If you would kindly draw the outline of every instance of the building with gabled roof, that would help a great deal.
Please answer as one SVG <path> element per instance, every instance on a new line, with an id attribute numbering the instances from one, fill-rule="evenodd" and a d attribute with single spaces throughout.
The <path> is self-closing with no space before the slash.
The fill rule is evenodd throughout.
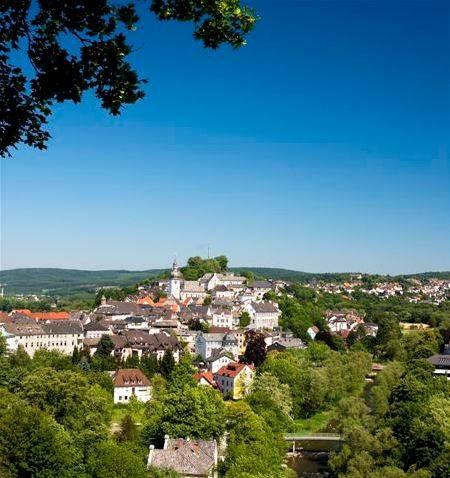
<path id="1" fill-rule="evenodd" d="M 250 323 L 248 327 L 254 329 L 266 329 L 271 330 L 278 327 L 278 323 L 281 312 L 276 304 L 267 301 L 263 302 L 256 302 L 252 301 L 244 306 L 244 310 L 250 315 Z"/>
<path id="2" fill-rule="evenodd" d="M 220 333 L 209 333 L 199 332 L 196 338 L 195 348 L 196 354 L 201 356 L 204 359 L 208 359 L 212 353 L 214 349 L 223 348 L 229 352 L 235 357 L 237 357 L 239 352 L 239 343 L 237 337 L 233 332 Z"/>
<path id="3" fill-rule="evenodd" d="M 145 316 L 145 310 L 142 305 L 132 302 L 127 302 L 108 300 L 102 300 L 102 304 L 94 310 L 94 314 L 95 314 L 97 318 L 110 318 L 116 320 L 120 320 L 130 316 Z"/>
<path id="4" fill-rule="evenodd" d="M 201 371 L 203 372 L 196 373 L 193 377 L 197 384 L 201 385 L 210 386 L 214 388 L 218 388 L 217 387 L 214 380 L 214 376 L 213 372 L 209 371 Z"/>
<path id="5" fill-rule="evenodd" d="M 11 351 L 15 351 L 20 345 L 32 358 L 38 349 L 56 350 L 65 354 L 72 354 L 74 348 L 82 346 L 83 336 L 83 329 L 80 321 L 72 320 L 55 321 L 43 323 L 22 315 L 12 316 L 12 321 L 1 325 L 0 328 L 0 333 L 8 337 L 8 345 Z"/>
<path id="6" fill-rule="evenodd" d="M 234 356 L 230 352 L 223 348 L 219 348 L 217 349 L 213 349 L 211 354 L 206 360 L 206 364 L 210 372 L 214 373 L 224 366 L 234 361 Z"/>
<path id="7" fill-rule="evenodd" d="M 253 380 L 255 373 L 255 366 L 235 362 L 231 362 L 219 369 L 213 376 L 218 388 L 224 396 L 228 396 L 235 400 L 243 398 L 249 391 L 249 388 Z"/>
<path id="8" fill-rule="evenodd" d="M 148 460 L 148 468 L 166 469 L 170 469 L 175 471 L 183 477 L 188 478 L 198 477 L 199 478 L 212 478 L 215 474 L 215 470 L 218 460 L 218 449 L 216 440 L 195 440 L 179 438 L 175 439 L 171 439 L 166 435 L 163 449 L 155 449 L 153 445 L 150 446 Z"/>
<path id="9" fill-rule="evenodd" d="M 151 396 L 151 385 L 149 380 L 140 369 L 120 369 L 115 372 L 113 380 L 114 390 L 114 404 L 120 404 L 129 403 L 130 399 L 133 397 L 142 402 L 146 402 L 150 400 Z"/>
<path id="10" fill-rule="evenodd" d="M 98 338 L 100 339 L 102 335 L 112 335 L 112 332 L 109 327 L 99 321 L 94 320 L 84 325 L 83 330 L 84 328 L 84 338 Z"/>
<path id="11" fill-rule="evenodd" d="M 146 295 L 146 296 L 138 298 L 136 301 L 137 304 L 142 305 L 147 305 L 154 306 L 155 304 L 154 300 L 153 299 L 150 295 Z"/>

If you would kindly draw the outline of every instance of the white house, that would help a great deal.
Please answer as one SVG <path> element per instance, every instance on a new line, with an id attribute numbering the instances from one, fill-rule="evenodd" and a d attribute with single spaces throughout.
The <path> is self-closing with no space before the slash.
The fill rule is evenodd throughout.
<path id="1" fill-rule="evenodd" d="M 151 396 L 151 388 L 149 379 L 138 369 L 119 369 L 114 376 L 114 404 L 127 404 L 133 396 L 138 400 L 142 402 L 146 402 L 150 400 Z"/>
<path id="2" fill-rule="evenodd" d="M 256 280 L 251 283 L 249 287 L 253 294 L 261 300 L 264 295 L 264 294 L 272 290 L 274 290 L 274 287 L 272 283 L 268 281 L 264 280 Z"/>
<path id="3" fill-rule="evenodd" d="M 230 329 L 234 328 L 234 318 L 232 312 L 225 309 L 218 309 L 212 311 L 211 325 L 214 327 L 225 327 Z"/>
<path id="4" fill-rule="evenodd" d="M 235 295 L 235 291 L 232 289 L 226 286 L 221 284 L 222 285 L 217 285 L 212 292 L 213 297 L 220 298 L 228 299 L 232 299 Z"/>
<path id="5" fill-rule="evenodd" d="M 239 343 L 237 337 L 232 333 L 207 333 L 199 332 L 196 339 L 196 354 L 201 356 L 205 360 L 209 358 L 213 352 L 213 350 L 222 348 L 231 353 L 235 358 L 239 353 Z"/>
<path id="6" fill-rule="evenodd" d="M 6 335 L 8 347 L 11 351 L 15 351 L 20 345 L 30 357 L 33 357 L 35 352 L 39 349 L 56 350 L 64 354 L 72 354 L 75 347 L 81 347 L 83 342 L 83 330 L 80 321 L 76 320 L 62 320 L 49 323 L 39 324 L 31 319 L 22 319 L 16 322 L 2 324 L 2 335 Z"/>
<path id="7" fill-rule="evenodd" d="M 209 372 L 216 373 L 221 367 L 225 366 L 234 361 L 234 358 L 232 354 L 223 348 L 214 349 L 211 354 L 206 360 L 206 364 Z"/>
<path id="8" fill-rule="evenodd" d="M 447 377 L 447 380 L 450 380 L 450 354 L 446 354 L 436 354 L 429 358 L 428 357 L 428 361 L 435 367 L 434 373 L 436 376 Z"/>
<path id="9" fill-rule="evenodd" d="M 214 376 L 212 372 L 208 371 L 205 371 L 194 374 L 194 379 L 198 385 L 204 386 L 208 386 L 216 389 L 216 385 L 214 381 Z"/>
<path id="10" fill-rule="evenodd" d="M 359 324 L 363 324 L 364 320 L 353 311 L 348 311 L 340 312 L 328 311 L 325 316 L 327 324 L 331 332 L 338 333 L 345 331 L 350 331 L 355 329 Z"/>
<path id="11" fill-rule="evenodd" d="M 84 337 L 87 338 L 101 338 L 103 334 L 104 335 L 112 335 L 112 331 L 106 326 L 97 321 L 91 321 L 91 322 L 85 325 L 84 328 Z"/>
<path id="12" fill-rule="evenodd" d="M 279 316 L 280 318 L 281 313 L 277 306 L 271 302 L 252 302 L 244 305 L 244 310 L 248 312 L 250 316 L 250 321 L 249 328 L 256 329 L 267 329 L 271 330 L 278 326 Z"/>
<path id="13" fill-rule="evenodd" d="M 204 359 L 208 358 L 211 354 L 214 349 L 218 349 L 222 347 L 222 345 L 224 334 L 222 333 L 207 333 L 199 332 L 196 338 L 196 354 L 201 356 Z"/>
<path id="14" fill-rule="evenodd" d="M 96 318 L 101 319 L 110 319 L 114 321 L 121 321 L 131 316 L 143 316 L 145 312 L 141 305 L 133 302 L 113 301 L 104 299 L 106 300 L 102 300 L 102 304 L 94 310 L 94 314 Z"/>
<path id="15" fill-rule="evenodd" d="M 246 282 L 246 278 L 241 276 L 236 276 L 231 273 L 224 274 L 214 273 L 208 273 L 199 279 L 199 283 L 203 285 L 206 290 L 211 290 L 215 289 L 218 285 L 231 286 L 242 286 Z"/>
<path id="16" fill-rule="evenodd" d="M 12 333 L 8 332 L 4 326 L 4 324 L 0 324 L 0 335 L 4 336 L 6 340 L 6 344 L 7 350 L 10 352 L 16 352 L 19 344 L 19 337 Z"/>
<path id="17" fill-rule="evenodd" d="M 197 281 L 183 281 L 181 285 L 180 298 L 183 301 L 189 298 L 196 299 L 202 299 L 206 297 L 207 293 L 204 287 Z"/>
<path id="18" fill-rule="evenodd" d="M 365 323 L 362 325 L 366 333 L 366 334 L 371 336 L 376 337 L 378 332 L 379 326 L 378 324 L 372 323 Z"/>

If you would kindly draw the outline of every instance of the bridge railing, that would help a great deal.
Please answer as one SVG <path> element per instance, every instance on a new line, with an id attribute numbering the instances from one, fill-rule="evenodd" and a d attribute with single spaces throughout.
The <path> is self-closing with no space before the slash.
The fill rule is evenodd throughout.
<path id="1" fill-rule="evenodd" d="M 339 441 L 343 440 L 343 436 L 339 434 L 335 433 L 317 433 L 301 432 L 296 433 L 288 433 L 284 435 L 285 441 L 300 440 L 322 440 Z"/>

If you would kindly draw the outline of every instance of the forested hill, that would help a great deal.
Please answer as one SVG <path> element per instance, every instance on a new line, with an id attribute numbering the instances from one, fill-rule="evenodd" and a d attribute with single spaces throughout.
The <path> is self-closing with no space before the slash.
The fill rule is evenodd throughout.
<path id="1" fill-rule="evenodd" d="M 96 271 L 69 269 L 47 268 L 26 268 L 0 271 L 0 283 L 7 284 L 6 289 L 8 294 L 47 294 L 69 295 L 79 292 L 92 291 L 99 287 L 112 286 L 129 286 L 141 281 L 167 273 L 169 269 L 152 269 L 140 271 L 118 270 L 102 270 Z M 350 277 L 351 273 L 311 273 L 279 268 L 251 267 L 232 267 L 231 270 L 237 273 L 244 271 L 252 272 L 257 277 L 262 277 L 292 281 L 305 282 L 312 280 L 346 280 Z M 450 272 L 430 272 L 410 275 L 419 278 L 428 278 L 433 277 L 445 279 L 450 279 Z"/>
<path id="2" fill-rule="evenodd" d="M 6 290 L 8 294 L 47 294 L 70 295 L 77 292 L 92 291 L 99 287 L 112 286 L 129 286 L 141 281 L 167 273 L 169 269 L 152 269 L 140 271 L 118 270 L 100 270 L 96 271 L 69 269 L 47 268 L 23 268 L 0 271 L 0 283 L 7 283 Z M 303 282 L 316 278 L 325 279 L 343 278 L 349 274 L 316 274 L 278 268 L 242 267 L 233 267 L 232 271 L 238 273 L 245 270 L 251 272 L 257 277 L 262 277 Z"/>
<path id="3" fill-rule="evenodd" d="M 94 290 L 98 287 L 115 286 L 121 287 L 128 286 L 152 277 L 159 275 L 166 271 L 162 269 L 154 269 L 142 271 L 114 270 L 104 270 L 94 271 L 70 269 L 46 268 L 25 268 L 23 269 L 15 269 L 0 271 L 0 283 L 7 283 L 6 290 L 8 294 L 40 294 L 44 293 L 64 295 L 69 295 L 78 291 L 90 291 Z"/>

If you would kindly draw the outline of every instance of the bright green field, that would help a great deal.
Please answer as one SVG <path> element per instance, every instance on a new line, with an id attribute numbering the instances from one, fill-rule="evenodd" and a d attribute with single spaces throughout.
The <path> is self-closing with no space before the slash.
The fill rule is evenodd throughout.
<path id="1" fill-rule="evenodd" d="M 305 431 L 313 433 L 321 431 L 324 429 L 331 417 L 331 411 L 325 411 L 316 414 L 311 417 L 304 419 L 299 419 L 295 420 L 295 432 L 300 432 Z"/>

